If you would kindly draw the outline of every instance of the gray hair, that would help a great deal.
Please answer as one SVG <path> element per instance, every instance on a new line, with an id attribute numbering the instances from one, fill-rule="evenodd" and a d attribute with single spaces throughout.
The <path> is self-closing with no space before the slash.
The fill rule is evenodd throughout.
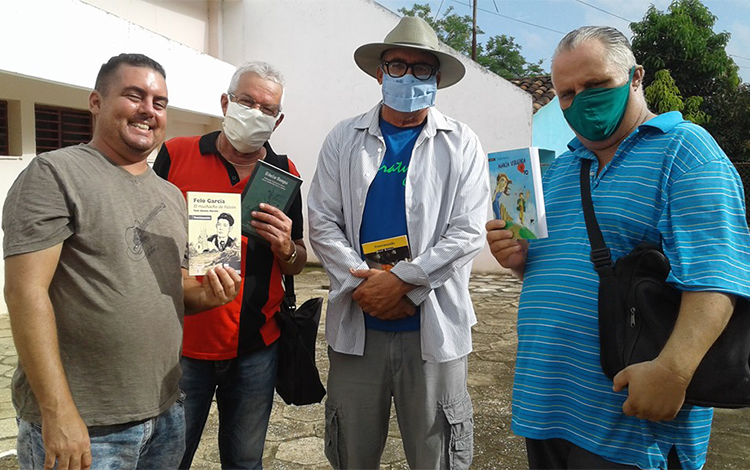
<path id="1" fill-rule="evenodd" d="M 236 92 L 241 77 L 248 73 L 252 73 L 256 74 L 261 78 L 265 80 L 271 81 L 280 85 L 282 89 L 282 93 L 279 108 L 281 110 L 283 103 L 286 88 L 284 78 L 280 71 L 270 64 L 262 61 L 250 61 L 237 68 L 232 77 L 230 83 L 228 90 L 228 93 L 233 94 Z"/>
<path id="2" fill-rule="evenodd" d="M 584 26 L 568 33 L 560 42 L 556 48 L 552 59 L 553 63 L 558 54 L 570 51 L 574 49 L 581 44 L 592 39 L 598 40 L 605 48 L 607 54 L 606 61 L 619 73 L 626 79 L 629 75 L 631 68 L 637 65 L 630 43 L 626 37 L 618 30 L 614 28 L 605 26 Z"/>

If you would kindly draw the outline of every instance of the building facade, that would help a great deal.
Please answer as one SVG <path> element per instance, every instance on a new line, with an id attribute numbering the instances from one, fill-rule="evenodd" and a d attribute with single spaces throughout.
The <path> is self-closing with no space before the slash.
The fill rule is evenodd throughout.
<path id="1" fill-rule="evenodd" d="M 167 137 L 200 134 L 221 128 L 220 96 L 225 90 L 236 65 L 255 58 L 273 63 L 284 73 L 287 84 L 284 107 L 285 119 L 271 140 L 274 149 L 293 158 L 305 180 L 312 179 L 320 147 L 328 131 L 341 119 L 366 111 L 380 99 L 379 86 L 357 68 L 352 56 L 355 49 L 365 42 L 380 42 L 399 20 L 398 15 L 369 0 L 27 0 L 0 2 L 0 17 L 5 19 L 0 38 L 4 45 L 0 60 L 0 203 L 20 171 L 41 151 L 86 140 L 92 124 L 87 116 L 88 96 L 99 68 L 111 56 L 124 52 L 141 52 L 160 62 L 166 68 L 170 102 Z M 460 84 L 439 92 L 437 104 L 441 111 L 468 124 L 478 134 L 486 152 L 531 145 L 532 110 L 530 95 L 462 56 L 468 74 Z M 499 269 L 486 248 L 474 263 L 477 270 Z M 4 270 L 0 268 L 0 283 L 4 283 Z"/>

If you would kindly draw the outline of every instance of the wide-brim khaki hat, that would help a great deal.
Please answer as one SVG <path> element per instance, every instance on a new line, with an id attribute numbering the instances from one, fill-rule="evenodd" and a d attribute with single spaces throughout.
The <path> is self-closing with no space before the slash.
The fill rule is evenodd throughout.
<path id="1" fill-rule="evenodd" d="M 437 57 L 440 63 L 439 71 L 441 76 L 438 88 L 446 88 L 460 81 L 465 74 L 465 67 L 459 60 L 452 55 L 439 50 L 439 42 L 435 32 L 426 21 L 418 17 L 403 17 L 393 30 L 387 35 L 382 43 L 371 43 L 360 46 L 354 53 L 354 60 L 363 71 L 372 77 L 376 77 L 376 71 L 380 67 L 382 54 L 387 50 L 395 48 L 404 48 L 428 51 Z"/>

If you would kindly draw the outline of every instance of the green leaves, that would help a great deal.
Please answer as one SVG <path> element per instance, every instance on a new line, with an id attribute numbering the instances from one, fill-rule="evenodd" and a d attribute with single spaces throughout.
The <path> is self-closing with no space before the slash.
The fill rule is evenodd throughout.
<path id="1" fill-rule="evenodd" d="M 688 96 L 709 96 L 726 88 L 736 87 L 739 83 L 738 68 L 734 62 L 727 54 L 725 49 L 731 34 L 724 32 L 716 33 L 712 30 L 717 18 L 698 0 L 675 0 L 664 13 L 650 6 L 641 22 L 630 23 L 633 33 L 632 46 L 637 61 L 644 66 L 647 71 L 669 69 L 679 89 Z M 648 85 L 655 79 L 647 75 L 644 84 Z"/>
<path id="2" fill-rule="evenodd" d="M 643 65 L 647 72 L 644 82 L 647 101 L 654 111 L 680 110 L 685 118 L 705 126 L 728 155 L 734 159 L 750 159 L 750 90 L 747 84 L 740 85 L 739 69 L 725 50 L 731 35 L 726 32 L 713 32 L 716 18 L 700 0 L 674 0 L 665 12 L 659 11 L 652 5 L 647 11 L 642 21 L 630 24 L 633 32 L 632 46 L 637 62 Z"/>
<path id="3" fill-rule="evenodd" d="M 477 43 L 477 63 L 500 76 L 507 79 L 545 74 L 542 64 L 542 60 L 536 63 L 529 63 L 521 53 L 521 46 L 515 42 L 515 37 L 503 35 L 489 37 L 485 44 Z M 424 5 L 414 4 L 412 9 L 402 8 L 397 11 L 406 16 L 417 16 L 422 18 L 430 24 L 441 41 L 466 56 L 471 56 L 472 40 L 472 18 L 468 15 L 461 16 L 453 12 L 453 7 L 448 7 L 440 18 L 434 19 L 430 5 Z M 477 35 L 485 34 L 478 27 Z"/>

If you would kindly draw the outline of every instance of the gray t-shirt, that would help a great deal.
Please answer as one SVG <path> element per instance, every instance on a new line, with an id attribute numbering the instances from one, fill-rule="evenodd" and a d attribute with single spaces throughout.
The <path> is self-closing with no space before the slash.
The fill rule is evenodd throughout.
<path id="1" fill-rule="evenodd" d="M 181 268 L 187 240 L 185 200 L 176 187 L 158 177 L 150 168 L 137 177 L 114 164 L 91 146 L 84 144 L 43 154 L 35 158 L 19 176 L 9 191 L 3 210 L 4 257 L 43 250 L 63 242 L 59 264 L 50 285 L 49 292 L 56 318 L 62 361 L 76 405 L 86 425 L 109 425 L 148 419 L 169 408 L 179 396 L 180 359 L 184 308 Z M 20 363 L 12 382 L 13 403 L 22 419 L 39 423 L 41 418 L 39 407 Z"/>

